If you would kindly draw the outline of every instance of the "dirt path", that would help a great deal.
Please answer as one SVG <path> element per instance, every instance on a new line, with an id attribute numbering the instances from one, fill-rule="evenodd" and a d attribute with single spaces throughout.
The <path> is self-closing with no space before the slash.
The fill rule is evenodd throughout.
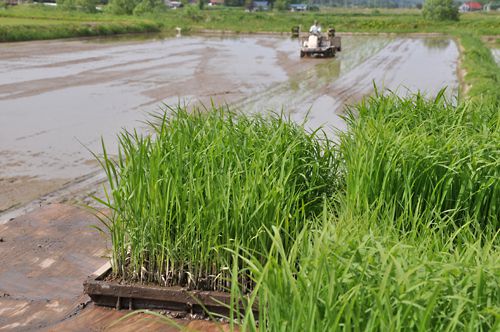
<path id="1" fill-rule="evenodd" d="M 108 251 L 106 238 L 90 226 L 97 224 L 96 218 L 86 210 L 60 204 L 51 204 L 0 226 L 0 331 L 148 331 L 153 330 L 178 331 L 164 322 L 145 315 L 138 315 L 120 323 L 120 319 L 130 312 L 126 310 L 119 311 L 93 306 L 88 297 L 82 293 L 84 280 L 107 261 Z M 174 323 L 198 330 L 219 331 L 216 324 L 204 321 L 189 321 L 176 319 Z"/>

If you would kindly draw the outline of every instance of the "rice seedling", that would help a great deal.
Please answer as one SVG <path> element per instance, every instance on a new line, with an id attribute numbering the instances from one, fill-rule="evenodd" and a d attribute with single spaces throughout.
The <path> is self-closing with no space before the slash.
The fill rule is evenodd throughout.
<path id="1" fill-rule="evenodd" d="M 479 100 L 452 106 L 441 93 L 432 101 L 419 94 L 402 98 L 392 94 L 377 94 L 351 109 L 347 117 L 348 131 L 341 135 L 340 146 L 345 192 L 340 192 L 335 202 L 325 202 L 324 211 L 316 222 L 311 222 L 298 234 L 292 247 L 285 250 L 279 229 L 268 230 L 268 236 L 274 241 L 265 264 L 242 254 L 254 280 L 254 299 L 259 299 L 259 325 L 249 308 L 240 316 L 236 308 L 232 311 L 242 330 L 262 331 L 491 331 L 500 329 L 500 285 L 499 218 L 500 163 L 499 134 L 500 114 L 495 104 Z M 244 297 L 241 293 L 233 289 L 234 297 Z"/>
<path id="2" fill-rule="evenodd" d="M 470 240 L 476 236 L 466 227 L 456 228 L 454 233 L 428 231 L 422 236 L 403 236 L 393 227 L 380 220 L 374 223 L 371 216 L 351 218 L 344 216 L 325 220 L 319 228 L 304 229 L 291 250 L 285 253 L 279 232 L 270 233 L 273 243 L 273 249 L 265 265 L 255 260 L 246 264 L 252 267 L 259 301 L 259 325 L 250 309 L 239 317 L 240 330 L 247 331 L 492 331 L 500 329 L 500 256 L 497 234 L 490 234 L 484 239 Z"/>
<path id="3" fill-rule="evenodd" d="M 362 214 L 367 211 L 380 212 L 386 216 L 389 210 L 392 214 L 391 220 L 405 220 L 399 227 L 412 230 L 417 224 L 426 225 L 433 224 L 436 218 L 448 216 L 460 225 L 470 218 L 486 228 L 498 229 L 500 210 L 500 114 L 496 105 L 478 101 L 461 103 L 457 106 L 451 105 L 441 92 L 434 100 L 428 100 L 419 94 L 409 98 L 402 98 L 392 94 L 375 96 L 363 102 L 351 110 L 347 118 L 349 128 L 347 133 L 341 135 L 341 150 L 346 172 L 346 197 L 348 209 Z"/>
<path id="4" fill-rule="evenodd" d="M 245 248 L 249 254 L 264 261 L 271 244 L 265 230 L 275 226 L 279 228 L 286 251 L 293 243 L 297 234 L 309 222 L 309 218 L 321 212 L 323 199 L 339 189 L 338 162 L 331 142 L 318 131 L 309 133 L 283 115 L 249 116 L 234 113 L 222 107 L 188 112 L 185 108 L 167 109 L 165 113 L 155 115 L 149 124 L 154 135 L 142 136 L 135 133 L 123 132 L 119 137 L 120 152 L 116 162 L 107 154 L 103 143 L 104 154 L 100 161 L 108 177 L 110 192 L 107 199 L 100 202 L 111 209 L 110 219 L 101 219 L 110 232 L 113 249 L 113 272 L 117 277 L 139 282 L 152 282 L 164 285 L 182 285 L 199 289 L 226 289 L 233 255 L 226 250 L 238 247 Z M 252 281 L 242 274 L 240 282 Z"/>

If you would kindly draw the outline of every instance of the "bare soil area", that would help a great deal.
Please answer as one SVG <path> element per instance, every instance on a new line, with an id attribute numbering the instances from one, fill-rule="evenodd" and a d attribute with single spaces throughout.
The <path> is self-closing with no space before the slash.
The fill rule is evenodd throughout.
<path id="1" fill-rule="evenodd" d="M 89 275 L 107 261 L 108 252 L 106 239 L 98 234 L 92 226 L 97 222 L 94 216 L 85 210 L 61 204 L 51 204 L 0 226 L 0 331 L 148 331 L 153 330 L 178 331 L 164 322 L 144 315 L 138 315 L 125 321 L 118 321 L 131 311 L 125 310 L 121 311 L 93 306 L 87 296 L 82 293 L 83 288 L 82 283 Z M 201 331 L 219 331 L 217 323 L 176 319 L 174 322 Z"/>
<path id="2" fill-rule="evenodd" d="M 3 188 L 0 192 L 0 213 L 8 209 L 11 209 L 23 203 L 32 201 L 40 197 L 41 193 L 45 193 L 55 191 L 67 182 L 67 180 L 54 179 L 48 180 L 41 179 L 25 176 L 19 176 L 21 177 L 0 178 L 0 188 Z"/>

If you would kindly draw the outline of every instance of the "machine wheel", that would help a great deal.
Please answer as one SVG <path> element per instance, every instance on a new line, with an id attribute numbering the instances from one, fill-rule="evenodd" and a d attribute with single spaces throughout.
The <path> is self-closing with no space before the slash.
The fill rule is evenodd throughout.
<path id="1" fill-rule="evenodd" d="M 301 51 L 300 52 L 300 56 L 302 59 L 305 55 L 305 52 Z"/>

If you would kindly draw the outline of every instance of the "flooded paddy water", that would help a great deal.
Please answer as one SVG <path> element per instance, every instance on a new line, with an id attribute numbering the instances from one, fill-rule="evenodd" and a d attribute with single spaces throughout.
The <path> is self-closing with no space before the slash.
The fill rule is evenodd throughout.
<path id="1" fill-rule="evenodd" d="M 431 96 L 447 85 L 450 95 L 458 90 L 457 68 L 458 50 L 454 41 L 448 38 L 367 36 L 342 36 L 343 50 L 333 59 L 300 58 L 298 41 L 280 36 L 235 36 L 229 37 L 197 36 L 163 39 L 130 40 L 126 38 L 46 41 L 0 44 L 0 189 L 0 224 L 3 219 L 1 213 L 55 191 L 82 183 L 100 174 L 97 164 L 89 151 L 101 152 L 100 141 L 102 137 L 112 152 L 116 150 L 116 135 L 122 128 L 143 130 L 148 113 L 159 109 L 162 104 L 228 104 L 243 112 L 284 111 L 300 122 L 307 114 L 310 127 L 343 128 L 342 115 L 345 105 L 356 102 L 373 91 L 373 84 L 403 93 L 420 89 Z"/>

